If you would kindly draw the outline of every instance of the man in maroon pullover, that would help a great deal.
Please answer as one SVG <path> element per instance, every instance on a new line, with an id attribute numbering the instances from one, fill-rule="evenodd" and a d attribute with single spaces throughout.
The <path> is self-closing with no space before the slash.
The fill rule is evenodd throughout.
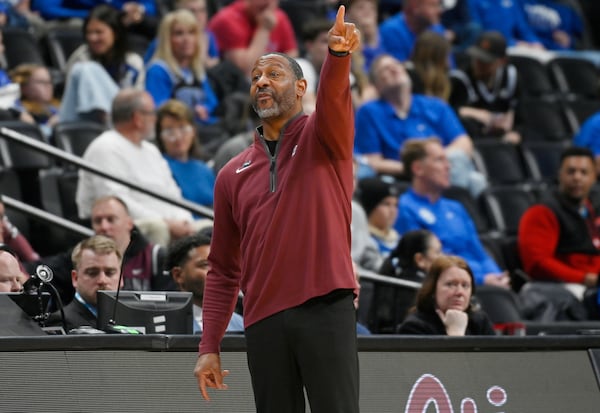
<path id="1" fill-rule="evenodd" d="M 208 399 L 207 387 L 224 389 L 223 377 L 229 372 L 221 370 L 220 343 L 235 305 L 240 287 L 244 295 L 244 311 L 248 361 L 258 413 L 304 412 L 304 387 L 313 413 L 358 412 L 358 365 L 353 290 L 357 285 L 353 274 L 350 247 L 351 198 L 353 189 L 352 163 L 354 123 L 349 82 L 350 54 L 359 47 L 359 34 L 352 23 L 344 23 L 344 9 L 342 5 L 328 36 L 329 52 L 322 69 L 315 112 L 309 116 L 302 113 L 302 98 L 306 89 L 306 82 L 296 61 L 283 54 L 266 54 L 257 60 L 251 73 L 251 95 L 254 108 L 261 119 L 253 145 L 230 161 L 219 173 L 215 186 L 214 209 L 214 227 L 203 306 L 203 331 L 195 373 L 203 398 Z"/>

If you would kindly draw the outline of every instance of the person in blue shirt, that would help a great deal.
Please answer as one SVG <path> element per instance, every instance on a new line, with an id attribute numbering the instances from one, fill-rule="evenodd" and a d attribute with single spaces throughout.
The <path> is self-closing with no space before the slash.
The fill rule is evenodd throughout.
<path id="1" fill-rule="evenodd" d="M 174 10 L 181 9 L 185 9 L 189 11 L 195 16 L 199 26 L 199 41 L 202 47 L 203 58 L 206 68 L 214 67 L 219 61 L 219 52 L 215 37 L 213 33 L 206 29 L 208 17 L 208 10 L 206 0 L 174 0 Z M 146 64 L 151 60 L 156 50 L 158 41 L 157 37 L 149 44 L 143 57 Z"/>
<path id="2" fill-rule="evenodd" d="M 487 185 L 485 177 L 474 169 L 471 157 L 473 150 L 473 143 L 453 110 L 448 103 L 438 98 L 413 94 L 411 80 L 402 63 L 392 56 L 385 54 L 376 58 L 371 67 L 370 78 L 381 98 L 365 104 L 357 111 L 355 121 L 355 152 L 361 155 L 377 173 L 398 176 L 405 172 L 400 157 L 400 151 L 405 141 L 411 138 L 439 137 L 446 148 L 452 167 L 452 184 L 468 189 L 476 197 Z"/>
<path id="3" fill-rule="evenodd" d="M 583 39 L 584 29 L 584 24 L 581 16 L 575 8 L 563 2 L 554 0 L 522 0 L 528 23 L 547 50 L 572 50 L 580 48 Z"/>
<path id="4" fill-rule="evenodd" d="M 177 100 L 170 99 L 160 106 L 157 113 L 156 132 L 157 144 L 168 164 L 175 180 L 181 189 L 183 197 L 188 200 L 207 207 L 213 207 L 213 193 L 215 181 L 215 175 L 212 169 L 199 159 L 201 155 L 197 135 L 197 130 L 191 110 L 183 103 Z"/>
<path id="5" fill-rule="evenodd" d="M 156 105 L 160 106 L 166 101 L 171 98 L 180 100 L 187 104 L 194 112 L 196 122 L 203 125 L 213 125 L 219 120 L 215 115 L 215 110 L 219 104 L 218 99 L 207 77 L 198 36 L 199 30 L 198 22 L 192 13 L 188 10 L 180 9 L 166 14 L 160 24 L 157 50 L 147 68 L 145 83 L 145 88 L 151 95 Z"/>
<path id="6" fill-rule="evenodd" d="M 126 13 L 128 19 L 132 20 L 141 19 L 145 16 L 149 16 L 156 17 L 158 13 L 155 0 L 139 0 L 135 1 L 125 0 L 71 0 L 67 1 L 61 0 L 32 0 L 31 9 L 40 13 L 43 18 L 47 20 L 59 19 L 78 18 L 82 19 L 87 17 L 91 9 L 101 4 L 107 4 Z"/>
<path id="7" fill-rule="evenodd" d="M 476 40 L 482 29 L 479 24 L 473 21 L 471 17 L 469 5 L 469 0 L 444 1 L 444 9 L 441 16 L 441 23 L 446 30 L 446 36 L 453 46 L 453 50 L 460 52 L 471 46 Z"/>
<path id="8" fill-rule="evenodd" d="M 450 186 L 449 175 L 449 163 L 440 140 L 436 138 L 414 139 L 406 142 L 402 154 L 402 158 L 412 185 L 399 199 L 399 212 L 395 227 L 401 234 L 417 229 L 426 229 L 434 233 L 442 242 L 442 251 L 446 254 L 457 255 L 465 259 L 473 271 L 477 285 L 486 284 L 510 288 L 510 279 L 506 271 L 502 271 L 492 257 L 488 255 L 479 239 L 474 223 L 466 210 L 459 202 L 442 197 L 442 192 Z"/>
<path id="9" fill-rule="evenodd" d="M 380 26 L 380 31 L 381 45 L 384 50 L 399 60 L 403 62 L 409 59 L 417 36 L 426 30 L 431 30 L 444 35 L 445 29 L 440 22 L 442 8 L 440 0 L 404 0 L 402 11 L 386 19 Z"/>
<path id="10" fill-rule="evenodd" d="M 584 122 L 579 131 L 575 136 L 573 140 L 573 146 L 584 147 L 590 149 L 595 157 L 596 173 L 600 176 L 600 112 L 597 112 L 591 116 Z"/>
<path id="11" fill-rule="evenodd" d="M 211 238 L 204 231 L 175 241 L 170 245 L 167 256 L 167 268 L 180 290 L 191 292 L 193 296 L 193 311 L 194 317 L 193 324 L 193 333 L 202 333 L 202 309 L 205 279 L 210 267 L 208 256 L 210 252 L 210 244 Z M 231 332 L 243 333 L 244 329 L 243 318 L 240 314 L 233 312 L 226 331 Z"/>
<path id="12" fill-rule="evenodd" d="M 509 47 L 516 46 L 522 46 L 537 49 L 545 49 L 528 22 L 520 0 L 470 0 L 470 5 L 471 15 L 474 22 L 479 24 L 484 31 L 499 31 L 505 38 Z"/>

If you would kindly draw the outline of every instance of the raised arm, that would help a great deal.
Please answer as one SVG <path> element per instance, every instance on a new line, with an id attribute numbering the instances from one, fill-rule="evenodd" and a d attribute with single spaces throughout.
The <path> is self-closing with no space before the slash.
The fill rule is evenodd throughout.
<path id="1" fill-rule="evenodd" d="M 321 72 L 315 112 L 318 136 L 331 151 L 334 157 L 341 159 L 348 159 L 352 158 L 354 130 L 354 115 L 350 90 L 349 79 L 351 61 L 350 54 L 360 46 L 360 33 L 353 23 L 344 22 L 345 8 L 340 6 L 333 26 L 328 33 L 329 54 L 326 59 Z"/>

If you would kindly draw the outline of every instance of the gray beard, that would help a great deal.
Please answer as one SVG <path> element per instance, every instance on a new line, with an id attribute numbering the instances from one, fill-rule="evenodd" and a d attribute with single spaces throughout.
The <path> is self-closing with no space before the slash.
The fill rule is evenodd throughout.
<path id="1" fill-rule="evenodd" d="M 281 101 L 276 101 L 273 95 L 273 106 L 269 108 L 262 109 L 258 107 L 255 101 L 251 104 L 254 110 L 260 119 L 267 119 L 276 117 L 281 115 L 289 111 L 294 107 L 295 101 L 295 95 L 292 94 L 288 95 L 281 96 Z"/>
<path id="2" fill-rule="evenodd" d="M 253 107 L 258 116 L 262 119 L 266 119 L 278 116 L 279 115 L 281 111 L 280 110 L 279 105 L 274 106 L 274 107 L 263 109 L 257 108 L 254 104 Z"/>

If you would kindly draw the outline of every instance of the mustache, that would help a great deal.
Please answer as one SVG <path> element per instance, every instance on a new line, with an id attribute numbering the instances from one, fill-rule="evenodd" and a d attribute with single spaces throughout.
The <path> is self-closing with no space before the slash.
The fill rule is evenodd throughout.
<path id="1" fill-rule="evenodd" d="M 274 90 L 269 87 L 261 87 L 263 88 L 258 88 L 256 92 L 256 95 L 263 93 L 267 93 L 271 95 L 274 95 Z"/>

